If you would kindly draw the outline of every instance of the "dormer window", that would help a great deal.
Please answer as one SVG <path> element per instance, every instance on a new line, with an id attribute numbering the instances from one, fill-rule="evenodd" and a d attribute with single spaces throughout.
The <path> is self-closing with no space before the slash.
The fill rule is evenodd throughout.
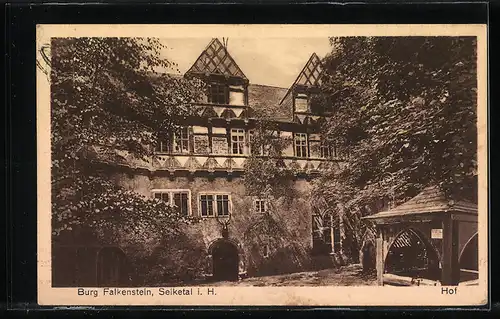
<path id="1" fill-rule="evenodd" d="M 242 85 L 229 85 L 222 83 L 212 83 L 210 86 L 208 99 L 210 103 L 217 104 L 241 106 L 245 105 L 245 87 Z"/>
<path id="2" fill-rule="evenodd" d="M 298 112 L 307 112 L 308 110 L 308 98 L 306 94 L 298 94 L 295 98 L 295 111 Z"/>
<path id="3" fill-rule="evenodd" d="M 212 83 L 210 86 L 209 90 L 208 99 L 210 103 L 217 104 L 229 104 L 228 98 L 228 94 L 227 85 L 218 83 Z"/>
<path id="4" fill-rule="evenodd" d="M 243 86 L 229 86 L 229 104 L 232 105 L 243 105 L 245 104 L 245 100 L 244 95 L 245 97 L 245 91 Z"/>

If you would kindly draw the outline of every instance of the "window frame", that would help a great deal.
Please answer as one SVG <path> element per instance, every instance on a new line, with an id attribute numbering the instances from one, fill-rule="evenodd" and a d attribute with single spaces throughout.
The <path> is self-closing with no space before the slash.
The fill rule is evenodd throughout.
<path id="1" fill-rule="evenodd" d="M 227 84 L 218 82 L 213 82 L 209 84 L 208 93 L 208 102 L 212 104 L 227 105 L 229 104 L 229 87 Z M 213 92 L 215 87 L 217 87 L 217 92 Z M 216 97 L 215 99 L 213 98 Z"/>
<path id="2" fill-rule="evenodd" d="M 245 129 L 235 128 L 231 128 L 230 133 L 231 143 L 231 147 L 230 154 L 233 155 L 240 156 L 245 155 L 246 136 L 244 135 L 246 134 Z M 236 146 L 239 150 L 241 147 L 241 153 L 234 153 L 234 146 Z M 235 142 L 232 137 L 236 137 L 237 139 Z M 240 141 L 239 138 L 243 138 Z"/>
<path id="3" fill-rule="evenodd" d="M 191 195 L 191 190 L 189 189 L 153 189 L 151 190 L 152 198 L 156 198 L 155 195 L 158 194 L 168 194 L 169 199 L 167 204 L 172 207 L 176 207 L 174 198 L 174 194 L 178 194 L 187 193 L 187 215 L 184 216 L 192 216 Z"/>
<path id="4" fill-rule="evenodd" d="M 342 239 L 340 225 L 339 225 L 336 227 L 332 226 L 331 229 L 331 237 L 332 252 L 335 253 L 341 253 L 342 251 Z M 336 241 L 336 235 L 338 231 L 338 241 Z"/>
<path id="5" fill-rule="evenodd" d="M 303 93 L 299 93 L 294 96 L 293 103 L 295 112 L 302 113 L 308 113 L 310 112 L 309 101 L 309 97 L 307 94 Z M 297 105 L 297 100 L 304 101 L 305 101 L 305 110 L 298 110 Z"/>
<path id="6" fill-rule="evenodd" d="M 172 153 L 177 154 L 183 154 L 190 153 L 191 148 L 190 147 L 190 141 L 191 135 L 189 126 L 182 126 L 184 127 L 179 127 L 180 131 L 180 133 L 178 133 L 174 132 L 173 134 Z M 181 148 L 180 151 L 176 150 L 176 149 L 180 144 Z M 182 147 L 185 143 L 186 148 L 185 152 Z M 183 136 L 185 132 L 186 136 Z"/>
<path id="7" fill-rule="evenodd" d="M 254 154 L 258 156 L 268 156 L 272 153 L 270 152 L 271 148 L 270 145 L 260 145 L 258 152 L 253 152 L 256 150 L 252 149 L 252 144 L 253 136 L 256 135 L 255 131 L 256 130 L 252 129 L 248 131 L 248 143 L 247 141 L 248 149 L 248 154 Z M 281 138 L 280 136 L 280 132 L 277 130 L 272 130 L 271 134 L 270 134 L 272 139 Z M 276 134 L 278 136 L 273 136 Z"/>
<path id="8" fill-rule="evenodd" d="M 188 154 L 192 153 L 191 150 L 191 137 L 195 134 L 192 134 L 191 130 L 191 126 L 179 126 L 177 129 L 181 130 L 181 134 L 175 132 L 171 132 L 170 136 L 167 140 L 158 142 L 160 143 L 156 145 L 155 153 L 160 154 Z M 175 151 L 179 141 L 183 141 L 181 144 L 182 146 L 184 141 L 187 143 L 187 147 L 186 151 Z M 185 129 L 187 136 L 186 137 L 182 136 Z M 159 150 L 158 148 L 159 145 Z"/>
<path id="9" fill-rule="evenodd" d="M 308 134 L 306 133 L 294 133 L 293 140 L 294 138 L 294 156 L 300 158 L 309 158 L 309 147 Z M 300 136 L 304 136 L 305 138 L 306 139 L 302 140 L 298 138 Z M 304 145 L 298 145 L 298 142 L 304 142 Z M 301 150 L 301 154 L 300 156 L 298 150 L 299 146 Z M 306 154 L 302 154 L 304 152 Z"/>
<path id="10" fill-rule="evenodd" d="M 201 192 L 199 193 L 198 194 L 198 216 L 202 218 L 209 218 L 226 217 L 231 216 L 233 212 L 233 208 L 231 194 L 230 192 Z M 213 216 L 207 215 L 206 216 L 202 215 L 202 211 L 201 198 L 203 196 L 211 196 L 213 197 L 212 202 L 213 200 L 212 208 L 213 206 Z M 228 198 L 227 197 L 228 203 L 228 215 L 219 215 L 217 201 L 217 196 L 224 196 L 225 194 Z"/>
<path id="11" fill-rule="evenodd" d="M 326 159 L 338 158 L 337 157 L 337 149 L 336 145 L 327 145 L 325 140 L 321 140 L 320 145 L 320 157 Z M 328 153 L 326 156 L 325 153 Z M 326 152 L 324 151 L 327 150 Z"/>
<path id="12" fill-rule="evenodd" d="M 228 103 L 229 105 L 238 106 L 245 106 L 246 104 L 246 87 L 243 85 L 229 85 L 228 88 Z M 231 94 L 233 93 L 241 93 L 242 97 L 242 104 L 231 103 Z"/>
<path id="13" fill-rule="evenodd" d="M 265 258 L 269 258 L 270 256 L 270 249 L 269 244 L 264 244 L 263 247 L 263 257 Z"/>
<path id="14" fill-rule="evenodd" d="M 267 201 L 265 199 L 259 198 L 254 198 L 253 203 L 254 204 L 253 207 L 254 212 L 260 214 L 266 213 L 268 209 Z M 257 209 L 257 202 L 259 202 L 259 209 Z M 263 212 L 262 210 L 263 208 Z"/>

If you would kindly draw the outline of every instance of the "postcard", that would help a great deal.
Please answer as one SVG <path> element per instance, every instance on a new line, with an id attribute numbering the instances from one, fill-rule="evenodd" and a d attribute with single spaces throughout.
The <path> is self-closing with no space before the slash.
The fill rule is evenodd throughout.
<path id="1" fill-rule="evenodd" d="M 37 25 L 37 79 L 38 241 L 38 301 L 40 305 L 254 306 L 478 306 L 488 303 L 488 227 L 487 26 L 481 25 Z"/>

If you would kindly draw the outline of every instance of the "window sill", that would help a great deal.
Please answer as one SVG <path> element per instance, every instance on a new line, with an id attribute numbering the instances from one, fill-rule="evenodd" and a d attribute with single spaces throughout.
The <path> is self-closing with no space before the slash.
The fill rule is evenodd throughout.
<path id="1" fill-rule="evenodd" d="M 202 216 L 198 217 L 201 218 L 202 220 L 211 219 L 224 218 L 228 218 L 232 215 L 227 215 L 225 216 Z"/>
<path id="2" fill-rule="evenodd" d="M 246 105 L 242 105 L 228 104 L 216 103 L 212 103 L 208 102 L 210 103 L 197 103 L 196 106 L 216 106 L 229 108 L 233 107 L 238 108 L 245 108 L 248 106 Z"/>

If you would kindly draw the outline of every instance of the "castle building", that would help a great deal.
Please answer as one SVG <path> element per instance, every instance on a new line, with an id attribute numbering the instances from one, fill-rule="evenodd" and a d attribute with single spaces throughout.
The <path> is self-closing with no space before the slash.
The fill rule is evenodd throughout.
<path id="1" fill-rule="evenodd" d="M 155 159 L 149 162 L 131 157 L 124 163 L 113 163 L 128 168 L 115 171 L 113 178 L 120 186 L 146 196 L 157 198 L 176 206 L 184 215 L 199 217 L 201 221 L 190 226 L 189 235 L 201 242 L 205 249 L 205 255 L 201 256 L 204 276 L 216 280 L 236 280 L 241 277 L 295 272 L 336 265 L 347 262 L 342 245 L 342 224 L 325 217 L 313 204 L 311 198 L 311 180 L 330 165 L 341 162 L 344 156 L 337 149 L 324 145 L 318 129 L 327 114 L 310 96 L 315 93 L 323 72 L 320 58 L 314 52 L 288 89 L 251 83 L 221 41 L 213 38 L 184 76 L 200 78 L 208 85 L 205 98 L 194 106 L 198 115 L 185 120 L 185 124 L 173 134 L 172 138 L 157 144 Z M 293 167 L 297 173 L 293 179 L 293 198 L 289 200 L 263 198 L 249 195 L 243 183 L 245 164 L 252 151 L 250 145 L 252 134 L 262 117 L 261 113 L 276 126 L 276 137 L 289 139 L 291 143 L 283 151 L 280 157 L 282 164 L 289 168 Z M 273 214 L 266 215 L 272 205 Z"/>
<path id="2" fill-rule="evenodd" d="M 201 222 L 193 226 L 193 235 L 201 237 L 206 245 L 207 276 L 236 278 L 236 274 L 243 275 L 265 274 L 304 270 L 313 266 L 312 256 L 341 253 L 342 248 L 340 227 L 335 227 L 313 212 L 310 197 L 310 180 L 331 162 L 340 161 L 341 154 L 337 154 L 337 150 L 323 145 L 317 130 L 325 114 L 307 98 L 320 82 L 322 71 L 320 59 L 314 52 L 289 88 L 273 87 L 251 83 L 223 44 L 217 39 L 213 39 L 185 75 L 202 79 L 208 86 L 205 99 L 196 105 L 200 117 L 187 119 L 185 126 L 176 132 L 172 138 L 159 144 L 156 150 L 158 157 L 151 165 L 153 173 L 146 176 L 138 171 L 131 176 L 124 176 L 118 180 L 124 186 L 144 195 L 159 198 L 179 207 L 184 215 L 201 217 Z M 290 203 L 283 203 L 278 199 L 273 199 L 276 210 L 275 220 L 278 224 L 279 233 L 268 231 L 267 226 L 256 222 L 269 206 L 268 199 L 248 195 L 243 184 L 245 162 L 251 153 L 250 140 L 259 118 L 254 115 L 260 113 L 276 124 L 279 136 L 292 141 L 282 154 L 283 165 L 296 168 L 298 173 L 294 181 L 297 197 Z M 226 239 L 221 232 L 222 222 L 229 220 Z M 229 270 L 237 261 L 238 269 Z M 250 226 L 260 224 L 261 229 Z"/>

